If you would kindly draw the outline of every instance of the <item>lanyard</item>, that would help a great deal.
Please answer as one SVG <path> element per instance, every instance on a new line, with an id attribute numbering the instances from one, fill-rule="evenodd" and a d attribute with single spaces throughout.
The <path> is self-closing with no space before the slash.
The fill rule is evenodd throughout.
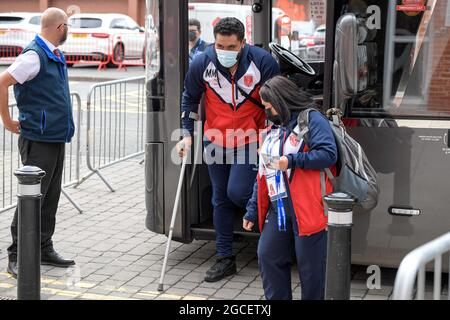
<path id="1" fill-rule="evenodd" d="M 278 225 L 278 230 L 281 231 L 286 231 L 286 215 L 284 206 L 282 198 L 277 199 L 277 209 L 278 217 L 277 215 Z M 276 188 L 278 194 L 280 186 L 281 180 L 281 172 L 279 169 L 276 174 L 275 180 L 276 182 Z"/>
<path id="2" fill-rule="evenodd" d="M 278 230 L 281 231 L 286 231 L 286 214 L 282 198 L 278 198 L 280 199 L 277 199 L 277 212 Z M 281 182 L 281 178 L 282 174 L 280 170 L 276 170 L 275 179 L 276 192 L 279 193 Z M 270 145 L 272 141 L 272 136 L 267 137 L 269 140 L 267 145 L 266 152 L 270 155 L 272 155 L 272 150 L 276 143 L 276 138 L 272 145 Z M 281 140 L 280 141 L 280 145 L 282 145 Z"/>
<path id="3" fill-rule="evenodd" d="M 267 154 L 270 155 L 271 155 L 272 150 L 276 143 L 276 139 L 274 137 L 274 141 L 272 145 L 271 146 L 272 140 L 272 134 L 268 136 L 268 140 L 269 140 L 267 144 L 266 151 Z M 270 146 L 270 150 L 269 148 Z"/>

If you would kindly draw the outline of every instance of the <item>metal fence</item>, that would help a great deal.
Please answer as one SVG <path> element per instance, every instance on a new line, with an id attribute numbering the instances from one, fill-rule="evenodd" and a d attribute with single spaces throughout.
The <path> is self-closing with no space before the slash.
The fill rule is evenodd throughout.
<path id="1" fill-rule="evenodd" d="M 68 37 L 65 43 L 59 47 L 64 54 L 66 61 L 69 66 L 76 64 L 97 65 L 99 70 L 112 66 L 116 66 L 120 69 L 130 66 L 145 66 L 145 54 L 146 46 L 155 46 L 155 36 L 152 32 L 150 36 L 146 37 L 146 34 L 140 30 L 135 30 L 128 30 L 121 33 L 113 32 L 68 32 Z M 36 33 L 30 31 L 5 29 L 0 27 L 0 62 L 6 62 L 13 63 L 18 55 L 24 50 L 35 37 Z"/>
<path id="2" fill-rule="evenodd" d="M 1 184 L 0 213 L 10 210 L 16 206 L 17 183 L 14 175 L 14 171 L 21 166 L 20 157 L 17 145 L 18 139 L 18 135 L 12 134 L 3 127 L 0 131 L 1 169 L 2 179 Z M 66 145 L 66 155 L 65 155 L 62 187 L 62 193 L 74 206 L 81 214 L 83 210 L 70 196 L 65 189 L 65 188 L 78 183 L 80 179 L 81 142 L 82 131 L 77 130 L 70 144 Z M 78 93 L 72 92 L 71 97 L 75 124 L 77 128 L 80 128 L 82 119 L 81 99 Z M 17 118 L 17 111 L 16 104 L 9 104 L 11 118 Z"/>
<path id="3" fill-rule="evenodd" d="M 442 266 L 443 256 L 450 251 L 450 232 L 412 251 L 403 259 L 397 272 L 392 299 L 397 300 L 410 300 L 414 299 L 414 291 L 417 286 L 417 300 L 425 300 L 426 267 L 429 263 L 434 262 L 434 273 L 433 296 L 433 300 L 440 300 L 441 296 Z M 447 291 L 447 299 L 450 300 L 450 276 Z M 450 260 L 449 267 L 450 269 Z"/>
<path id="4" fill-rule="evenodd" d="M 77 32 L 78 33 L 69 32 L 67 40 L 60 48 L 64 55 L 66 61 L 69 66 L 76 64 L 93 65 L 98 65 L 98 70 L 103 69 L 112 64 L 112 56 L 111 58 L 112 50 L 111 43 L 109 34 L 101 33 Z"/>
<path id="5" fill-rule="evenodd" d="M 146 123 L 145 118 L 146 111 L 145 106 L 145 77 L 134 77 L 121 80 L 99 83 L 92 86 L 87 98 L 86 165 L 91 172 L 82 178 L 78 184 L 82 183 L 96 173 L 111 191 L 116 191 L 100 172 L 103 169 L 118 163 L 144 154 L 144 148 L 145 144 L 144 137 Z"/>
<path id="6" fill-rule="evenodd" d="M 0 132 L 1 156 L 1 167 L 2 179 L 1 184 L 0 213 L 16 207 L 16 181 L 13 173 L 20 165 L 20 157 L 17 148 L 17 142 L 18 136 L 9 132 L 3 126 Z M 15 104 L 9 104 L 10 112 L 12 118 L 17 118 L 17 109 L 15 108 Z"/>
<path id="7" fill-rule="evenodd" d="M 147 40 L 144 33 L 137 31 L 130 31 L 129 33 L 123 34 L 115 34 L 111 36 L 111 49 L 112 47 L 111 55 L 112 63 L 116 65 L 120 69 L 125 68 L 128 66 L 145 66 L 145 48 Z"/>
<path id="8" fill-rule="evenodd" d="M 4 62 L 8 62 L 12 63 L 15 59 L 23 50 L 34 38 L 36 34 L 35 32 L 20 30 L 12 30 L 3 28 L 2 29 L 0 25 L 0 61 Z"/>

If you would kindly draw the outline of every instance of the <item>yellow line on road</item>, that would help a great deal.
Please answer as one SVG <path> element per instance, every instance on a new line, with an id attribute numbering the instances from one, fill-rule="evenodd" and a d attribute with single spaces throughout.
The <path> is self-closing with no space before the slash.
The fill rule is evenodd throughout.
<path id="1" fill-rule="evenodd" d="M 46 287 L 41 288 L 41 291 L 46 294 L 79 299 L 100 300 L 138 300 L 136 299 L 111 295 L 97 294 L 86 292 L 81 292 L 70 290 L 79 288 L 84 289 L 90 289 L 95 288 L 99 290 L 111 291 L 118 293 L 132 294 L 138 296 L 142 296 L 143 299 L 148 298 L 158 298 L 180 300 L 206 300 L 205 297 L 190 295 L 183 296 L 169 293 L 162 293 L 158 291 L 143 291 L 135 292 L 134 290 L 130 290 L 125 287 L 101 286 L 93 282 L 79 282 L 69 286 L 67 281 L 64 281 L 46 278 L 41 277 L 41 283 L 50 286 L 63 286 L 68 289 L 62 289 Z M 7 283 L 0 283 L 0 288 L 9 289 L 16 287 L 16 285 Z M 0 272 L 0 276 L 9 279 L 13 279 L 10 274 Z"/>

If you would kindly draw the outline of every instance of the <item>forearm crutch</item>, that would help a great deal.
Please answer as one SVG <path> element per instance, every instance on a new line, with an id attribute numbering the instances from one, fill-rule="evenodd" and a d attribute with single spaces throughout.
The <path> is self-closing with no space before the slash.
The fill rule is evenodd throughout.
<path id="1" fill-rule="evenodd" d="M 162 268 L 161 273 L 160 281 L 158 287 L 158 291 L 164 291 L 164 280 L 167 263 L 170 250 L 173 233 L 177 211 L 179 204 L 181 196 L 181 191 L 183 183 L 185 170 L 189 152 L 185 152 L 187 153 L 183 157 L 181 170 L 175 199 L 171 220 L 169 232 L 166 247 L 164 259 Z"/>

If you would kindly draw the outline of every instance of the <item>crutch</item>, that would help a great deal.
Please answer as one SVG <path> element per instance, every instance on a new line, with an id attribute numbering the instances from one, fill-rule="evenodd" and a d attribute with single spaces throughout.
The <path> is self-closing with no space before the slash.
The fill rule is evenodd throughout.
<path id="1" fill-rule="evenodd" d="M 181 173 L 180 173 L 178 185 L 174 205 L 171 220 L 168 238 L 166 246 L 165 254 L 162 268 L 161 272 L 160 281 L 158 287 L 158 291 L 164 291 L 164 280 L 167 263 L 170 250 L 173 232 L 176 216 L 177 211 L 181 195 L 181 191 L 184 178 L 184 174 L 187 161 L 188 157 L 188 152 L 184 156 L 182 162 Z M 184 145 L 182 149 L 185 149 Z"/>

